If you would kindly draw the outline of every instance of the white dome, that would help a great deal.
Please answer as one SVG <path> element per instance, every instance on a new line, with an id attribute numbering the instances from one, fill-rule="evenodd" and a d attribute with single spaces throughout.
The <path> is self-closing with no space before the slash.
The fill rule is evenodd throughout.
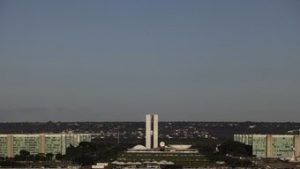
<path id="1" fill-rule="evenodd" d="M 159 144 L 160 147 L 165 147 L 166 143 L 165 145 L 165 142 L 161 141 Z"/>
<path id="2" fill-rule="evenodd" d="M 132 148 L 134 150 L 146 150 L 147 148 L 145 146 L 141 145 L 137 145 Z"/>

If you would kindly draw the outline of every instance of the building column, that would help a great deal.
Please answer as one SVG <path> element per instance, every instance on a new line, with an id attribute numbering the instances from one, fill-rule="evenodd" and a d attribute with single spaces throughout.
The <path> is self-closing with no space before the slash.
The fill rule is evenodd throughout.
<path id="1" fill-rule="evenodd" d="M 295 135 L 294 138 L 294 145 L 295 151 L 294 149 L 295 153 L 295 158 L 300 157 L 300 135 Z"/>
<path id="2" fill-rule="evenodd" d="M 154 114 L 153 117 L 153 148 L 157 148 L 158 146 L 158 114 Z"/>
<path id="3" fill-rule="evenodd" d="M 66 154 L 66 144 L 65 135 L 67 134 L 64 133 L 62 134 L 61 135 L 61 154 L 64 155 Z"/>
<path id="4" fill-rule="evenodd" d="M 41 153 L 45 154 L 45 134 L 40 134 L 39 139 L 39 153 Z"/>
<path id="5" fill-rule="evenodd" d="M 267 150 L 266 148 L 267 152 L 266 150 L 266 156 L 267 158 L 271 158 L 272 156 L 272 135 L 267 135 L 267 139 L 266 137 L 267 141 L 267 148 L 266 146 Z"/>
<path id="6" fill-rule="evenodd" d="M 7 157 L 11 158 L 14 157 L 13 150 L 13 136 L 11 135 L 7 135 Z"/>

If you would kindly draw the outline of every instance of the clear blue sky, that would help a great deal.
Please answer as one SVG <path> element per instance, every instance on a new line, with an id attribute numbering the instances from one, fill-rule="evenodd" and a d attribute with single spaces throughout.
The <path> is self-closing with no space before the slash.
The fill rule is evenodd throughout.
<path id="1" fill-rule="evenodd" d="M 19 1 L 9 0 L 0 0 L 0 121 L 135 121 L 143 121 L 145 112 L 158 112 L 161 120 L 228 121 L 300 121 L 300 1 L 286 0 L 217 1 L 213 0 L 201 1 L 184 0 L 118 1 L 70 1 L 50 0 L 46 1 L 34 0 Z"/>

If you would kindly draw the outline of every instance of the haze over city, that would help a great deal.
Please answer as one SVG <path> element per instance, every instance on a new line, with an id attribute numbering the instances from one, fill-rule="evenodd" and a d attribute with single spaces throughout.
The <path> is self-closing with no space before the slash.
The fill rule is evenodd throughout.
<path id="1" fill-rule="evenodd" d="M 162 121 L 290 121 L 299 122 L 300 104 L 300 47 L 300 1 L 262 1 L 258 0 L 244 1 L 122 1 L 43 1 L 36 0 L 17 1 L 0 0 L 0 122 L 44 121 L 144 121 L 145 112 L 158 112 Z"/>

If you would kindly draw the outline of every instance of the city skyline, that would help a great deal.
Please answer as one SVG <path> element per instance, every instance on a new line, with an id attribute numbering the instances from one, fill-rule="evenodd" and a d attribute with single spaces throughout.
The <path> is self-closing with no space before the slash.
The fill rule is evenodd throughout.
<path id="1" fill-rule="evenodd" d="M 281 1 L 235 1 L 114 1 L 40 1 L 36 0 L 20 1 L 1 0 L 0 8 L 0 122 L 43 121 L 143 121 L 145 112 L 159 112 L 160 121 L 264 121 L 277 122 L 286 121 L 299 122 L 300 104 L 300 47 L 300 2 L 295 0 Z"/>

